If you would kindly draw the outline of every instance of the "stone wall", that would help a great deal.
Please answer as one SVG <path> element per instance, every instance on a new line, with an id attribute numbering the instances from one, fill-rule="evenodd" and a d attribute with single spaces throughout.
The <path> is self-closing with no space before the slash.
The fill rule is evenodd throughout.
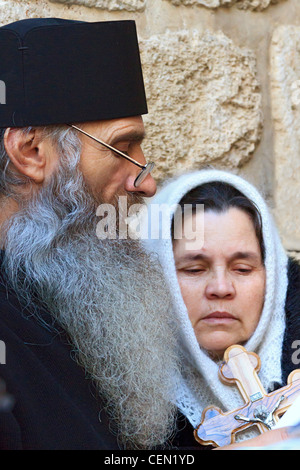
<path id="1" fill-rule="evenodd" d="M 255 184 L 268 199 L 278 223 L 285 246 L 292 251 L 300 251 L 300 0 L 18 0 L 0 0 L 1 24 L 25 18 L 50 16 L 91 21 L 134 19 L 137 25 L 149 108 L 149 114 L 144 118 L 147 131 L 147 136 L 144 147 L 146 155 L 157 163 L 155 175 L 158 181 L 182 171 L 201 168 L 206 165 L 228 169 L 245 177 Z"/>

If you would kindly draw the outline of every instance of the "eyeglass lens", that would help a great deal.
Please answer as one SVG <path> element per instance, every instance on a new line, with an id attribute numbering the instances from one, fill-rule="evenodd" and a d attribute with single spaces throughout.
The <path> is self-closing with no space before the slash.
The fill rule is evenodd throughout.
<path id="1" fill-rule="evenodd" d="M 153 169 L 155 165 L 153 162 L 149 162 L 145 167 L 139 174 L 135 180 L 134 182 L 134 186 L 137 187 L 141 185 L 142 183 L 150 173 Z"/>

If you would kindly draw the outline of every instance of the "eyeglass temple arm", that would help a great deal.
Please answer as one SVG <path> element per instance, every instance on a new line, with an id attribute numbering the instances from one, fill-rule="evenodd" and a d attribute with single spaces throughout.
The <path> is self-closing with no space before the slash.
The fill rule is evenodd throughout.
<path id="1" fill-rule="evenodd" d="M 108 144 L 97 138 L 96 138 L 85 131 L 72 124 L 67 124 L 68 126 L 73 128 L 80 132 L 89 137 L 98 143 L 99 143 L 114 152 L 119 155 L 138 166 L 143 169 L 145 169 L 147 165 L 143 165 L 139 163 L 128 155 L 113 147 Z"/>

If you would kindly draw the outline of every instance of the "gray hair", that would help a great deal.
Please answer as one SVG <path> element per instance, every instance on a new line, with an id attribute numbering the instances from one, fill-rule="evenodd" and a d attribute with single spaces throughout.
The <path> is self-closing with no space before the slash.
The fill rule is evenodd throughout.
<path id="1" fill-rule="evenodd" d="M 4 135 L 6 130 L 5 128 L 0 130 L 0 196 L 11 197 L 18 198 L 18 187 L 29 183 L 32 181 L 25 175 L 17 174 L 12 167 L 10 158 L 6 151 L 4 143 Z M 77 132 L 71 128 L 64 125 L 51 125 L 53 126 L 36 127 L 42 131 L 42 137 L 45 139 L 49 138 L 57 148 L 59 155 L 64 155 L 66 148 L 76 148 L 77 151 L 73 153 L 77 158 L 74 158 L 74 169 L 78 163 L 78 156 L 81 153 L 77 150 L 81 148 L 81 142 Z M 26 135 L 35 127 L 28 127 L 20 128 L 20 132 Z"/>

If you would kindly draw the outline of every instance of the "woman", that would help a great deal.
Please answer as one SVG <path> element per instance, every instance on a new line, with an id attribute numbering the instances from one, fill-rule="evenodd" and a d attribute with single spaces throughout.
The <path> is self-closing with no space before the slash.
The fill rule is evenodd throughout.
<path id="1" fill-rule="evenodd" d="M 264 200 L 255 188 L 243 179 L 230 173 L 213 170 L 205 170 L 184 175 L 165 185 L 151 203 L 170 208 L 164 215 L 164 224 L 160 224 L 151 216 L 147 229 L 151 228 L 152 239 L 145 240 L 146 247 L 158 253 L 174 299 L 174 316 L 179 326 L 180 348 L 183 358 L 182 376 L 177 380 L 175 400 L 180 411 L 194 428 L 200 424 L 203 409 L 211 405 L 217 406 L 224 411 L 235 409 L 244 404 L 236 387 L 223 384 L 218 377 L 219 366 L 226 348 L 233 344 L 243 344 L 247 350 L 256 352 L 260 356 L 262 364 L 259 376 L 266 390 L 270 391 L 277 387 L 285 385 L 289 372 L 298 366 L 293 363 L 294 341 L 300 338 L 300 324 L 297 318 L 300 310 L 299 281 L 300 277 L 298 264 L 288 258 L 282 246 L 270 212 Z M 204 214 L 200 218 L 197 229 L 204 236 L 194 240 L 183 230 L 188 226 L 193 234 L 192 221 L 196 226 L 195 211 L 197 204 L 204 204 Z M 191 439 L 192 431 L 187 427 L 174 442 L 180 445 L 194 446 Z M 193 205 L 193 211 L 188 216 L 178 217 L 178 204 L 181 211 L 185 205 Z M 255 427 L 239 435 L 240 440 L 255 436 Z M 176 239 L 175 233 L 179 234 L 182 222 L 183 236 Z"/>

